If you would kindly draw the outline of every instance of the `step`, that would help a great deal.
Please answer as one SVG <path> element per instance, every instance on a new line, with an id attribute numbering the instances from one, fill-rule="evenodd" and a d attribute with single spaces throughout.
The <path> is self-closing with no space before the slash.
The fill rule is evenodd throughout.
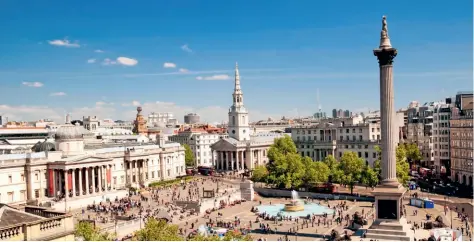
<path id="1" fill-rule="evenodd" d="M 366 238 L 373 239 L 381 240 L 398 241 L 410 241 L 410 237 L 406 236 L 393 235 L 385 234 L 379 234 L 371 233 L 369 230 L 366 234 Z"/>
<path id="2" fill-rule="evenodd" d="M 370 226 L 371 229 L 391 230 L 396 231 L 404 231 L 403 225 L 399 224 L 393 224 L 387 223 L 375 224 L 375 223 Z"/>
<path id="3" fill-rule="evenodd" d="M 369 230 L 368 228 L 368 233 L 379 234 L 397 235 L 406 236 L 406 232 L 404 231 L 393 230 L 379 229 L 370 228 Z"/>

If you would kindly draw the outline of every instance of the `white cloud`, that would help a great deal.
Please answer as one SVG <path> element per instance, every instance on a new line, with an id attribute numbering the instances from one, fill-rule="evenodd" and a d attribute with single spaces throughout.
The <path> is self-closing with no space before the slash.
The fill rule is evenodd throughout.
<path id="1" fill-rule="evenodd" d="M 56 93 L 51 93 L 50 96 L 66 96 L 67 94 L 63 92 L 54 92 Z"/>
<path id="2" fill-rule="evenodd" d="M 104 51 L 99 49 L 94 50 L 95 53 L 104 53 Z"/>
<path id="3" fill-rule="evenodd" d="M 187 73 L 189 70 L 184 68 L 181 68 L 180 67 L 179 72 L 183 73 Z"/>
<path id="4" fill-rule="evenodd" d="M 112 60 L 108 58 L 106 58 L 102 61 L 102 65 L 109 66 L 109 65 L 113 65 L 117 64 L 117 62 Z"/>
<path id="5" fill-rule="evenodd" d="M 165 62 L 163 65 L 164 68 L 176 68 L 176 64 L 174 63 L 169 62 Z"/>
<path id="6" fill-rule="evenodd" d="M 123 107 L 140 106 L 140 102 L 135 100 L 129 103 L 123 103 L 122 105 Z"/>
<path id="7" fill-rule="evenodd" d="M 113 102 L 107 103 L 109 102 L 98 101 L 97 103 L 96 101 L 96 106 L 110 106 L 115 104 Z"/>
<path id="8" fill-rule="evenodd" d="M 96 59 L 95 59 L 91 58 L 93 59 L 89 59 L 88 58 L 87 63 L 91 64 L 96 62 Z"/>
<path id="9" fill-rule="evenodd" d="M 189 48 L 188 44 L 185 44 L 181 46 L 181 49 L 186 52 L 190 53 L 194 51 L 193 50 Z"/>
<path id="10" fill-rule="evenodd" d="M 230 79 L 230 76 L 225 74 L 221 74 L 223 75 L 219 75 L 205 76 L 206 77 L 200 76 L 196 77 L 197 80 L 226 80 Z"/>
<path id="11" fill-rule="evenodd" d="M 132 101 L 132 106 L 140 106 L 140 102 L 138 101 L 134 101 L 136 100 Z"/>
<path id="12" fill-rule="evenodd" d="M 75 48 L 79 48 L 80 46 L 80 45 L 78 41 L 72 42 L 65 38 L 66 39 L 59 40 L 61 39 L 53 40 L 48 41 L 48 42 L 50 45 L 66 47 Z"/>
<path id="13" fill-rule="evenodd" d="M 117 63 L 122 64 L 120 65 L 130 66 L 134 66 L 138 64 L 138 61 L 136 59 L 125 57 L 118 57 L 117 59 Z"/>
<path id="14" fill-rule="evenodd" d="M 44 86 L 44 84 L 40 82 L 22 82 L 22 85 L 29 87 L 33 87 L 38 88 Z"/>

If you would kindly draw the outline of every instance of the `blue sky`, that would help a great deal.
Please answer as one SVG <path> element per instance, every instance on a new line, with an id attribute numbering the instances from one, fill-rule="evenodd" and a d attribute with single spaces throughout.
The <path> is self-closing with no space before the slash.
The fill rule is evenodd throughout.
<path id="1" fill-rule="evenodd" d="M 197 1 L 77 1 L 7 1 L 0 1 L 0 112 L 14 119 L 62 118 L 66 112 L 71 112 L 74 118 L 95 114 L 101 118 L 130 119 L 134 118 L 134 105 L 141 104 L 146 114 L 152 111 L 173 111 L 181 120 L 183 114 L 191 111 L 200 113 L 204 120 L 211 122 L 225 120 L 231 99 L 234 63 L 239 62 L 245 106 L 251 111 L 251 120 L 284 115 L 290 116 L 311 114 L 317 110 L 317 90 L 319 89 L 321 107 L 329 114 L 333 108 L 356 110 L 378 109 L 378 64 L 371 51 L 379 45 L 382 15 L 387 15 L 389 34 L 393 46 L 400 51 L 395 63 L 395 95 L 397 108 L 406 107 L 411 100 L 425 101 L 438 100 L 462 90 L 472 90 L 472 1 L 462 0 L 450 5 L 445 1 L 393 1 L 386 5 L 379 1 L 279 1 L 221 1 L 217 0 Z M 164 68 L 164 63 L 173 63 L 176 68 Z"/>

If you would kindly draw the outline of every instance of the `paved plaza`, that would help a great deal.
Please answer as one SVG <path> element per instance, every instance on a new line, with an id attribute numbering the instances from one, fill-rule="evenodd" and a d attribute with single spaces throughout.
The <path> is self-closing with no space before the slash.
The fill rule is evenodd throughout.
<path id="1" fill-rule="evenodd" d="M 367 225 L 355 233 L 345 229 L 347 222 L 343 221 L 339 226 L 332 214 L 328 215 L 327 223 L 325 225 L 323 217 L 317 216 L 315 220 L 307 222 L 303 219 L 284 221 L 263 220 L 261 217 L 257 223 L 257 215 L 250 210 L 255 206 L 283 203 L 289 202 L 284 198 L 263 198 L 257 195 L 255 201 L 247 201 L 240 204 L 230 205 L 205 215 L 193 214 L 173 205 L 172 200 L 191 200 L 202 199 L 202 189 L 217 191 L 219 186 L 219 194 L 229 193 L 239 189 L 239 180 L 232 181 L 220 179 L 220 182 L 210 177 L 197 177 L 194 181 L 169 188 L 144 192 L 142 197 L 138 195 L 131 196 L 126 211 L 122 216 L 131 216 L 137 218 L 150 216 L 164 210 L 171 218 L 171 223 L 176 224 L 181 228 L 182 234 L 186 236 L 194 231 L 200 226 L 210 222 L 225 222 L 235 224 L 236 218 L 241 222 L 235 227 L 250 229 L 250 234 L 254 239 L 279 240 L 298 240 L 307 241 L 324 240 L 324 236 L 328 236 L 333 229 L 342 234 L 346 231 L 350 234 L 354 233 L 351 240 L 368 240 L 359 237 L 368 226 Z M 88 219 L 95 220 L 98 226 L 110 232 L 116 232 L 119 238 L 123 238 L 144 226 L 144 222 L 140 222 L 140 218 L 129 222 L 119 221 L 115 225 L 115 215 L 110 210 L 114 202 L 110 203 L 102 203 L 106 211 L 98 212 L 84 208 L 84 213 L 80 210 L 72 211 L 77 221 L 81 219 Z M 436 204 L 434 209 L 420 209 L 408 205 L 408 200 L 404 200 L 408 223 L 421 225 L 426 222 L 426 214 L 430 214 L 432 222 L 438 215 L 442 216 L 443 220 L 449 227 L 451 223 L 451 212 L 444 213 L 444 207 Z M 333 208 L 338 205 L 345 202 L 347 209 L 342 211 L 344 217 L 348 215 L 352 216 L 356 211 L 364 215 L 370 225 L 373 220 L 374 209 L 371 202 L 361 202 L 334 200 L 314 200 L 308 201 Z M 429 238 L 429 230 L 420 229 L 415 232 L 417 240 Z M 466 232 L 465 226 L 453 211 L 453 228 L 462 228 Z M 259 228 L 261 224 L 271 229 L 272 233 L 263 233 Z M 465 232 L 463 240 L 470 240 Z M 143 208 L 140 214 L 139 203 Z M 418 210 L 415 216 L 413 210 Z"/>

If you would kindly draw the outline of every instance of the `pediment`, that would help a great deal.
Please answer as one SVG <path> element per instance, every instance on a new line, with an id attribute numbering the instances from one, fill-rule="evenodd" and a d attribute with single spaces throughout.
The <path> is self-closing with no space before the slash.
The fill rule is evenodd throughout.
<path id="1" fill-rule="evenodd" d="M 112 159 L 96 156 L 79 156 L 77 157 L 69 157 L 62 160 L 63 161 L 64 161 L 67 163 L 84 163 L 93 162 L 108 161 Z"/>
<path id="2" fill-rule="evenodd" d="M 221 151 L 228 151 L 235 150 L 237 148 L 235 144 L 231 143 L 225 139 L 222 139 L 220 140 L 212 145 L 211 144 L 211 148 L 212 150 Z"/>

